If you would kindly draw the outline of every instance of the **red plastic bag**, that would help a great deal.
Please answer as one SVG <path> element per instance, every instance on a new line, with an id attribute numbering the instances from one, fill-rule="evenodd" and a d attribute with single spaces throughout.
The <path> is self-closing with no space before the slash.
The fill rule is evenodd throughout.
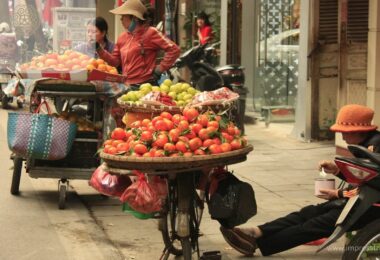
<path id="1" fill-rule="evenodd" d="M 130 207 L 135 210 L 142 213 L 151 213 L 159 211 L 161 208 L 161 201 L 157 193 L 148 182 L 144 174 L 138 171 L 134 171 L 138 178 L 136 182 L 135 182 L 127 188 L 120 198 L 123 203 L 127 202 Z"/>
<path id="2" fill-rule="evenodd" d="M 155 175 L 149 178 L 149 183 L 150 183 L 152 188 L 157 194 L 161 199 L 165 199 L 168 193 L 168 188 L 166 179 L 160 176 Z"/>
<path id="3" fill-rule="evenodd" d="M 123 193 L 132 183 L 129 177 L 125 175 L 113 175 L 108 172 L 104 171 L 103 164 L 96 169 L 91 178 L 89 182 L 90 186 L 91 186 L 96 190 L 105 195 L 112 196 L 120 197 Z"/>

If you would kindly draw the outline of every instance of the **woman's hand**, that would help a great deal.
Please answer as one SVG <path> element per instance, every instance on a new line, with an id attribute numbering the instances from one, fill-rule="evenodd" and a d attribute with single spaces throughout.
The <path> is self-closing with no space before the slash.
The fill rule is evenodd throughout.
<path id="1" fill-rule="evenodd" d="M 324 160 L 320 162 L 319 163 L 319 171 L 323 170 L 321 169 L 323 168 L 325 172 L 330 174 L 337 175 L 339 173 L 339 169 L 333 161 L 330 161 Z"/>
<path id="2" fill-rule="evenodd" d="M 339 198 L 338 194 L 338 190 L 330 189 L 320 189 L 319 192 L 323 194 L 316 196 L 323 199 L 330 200 L 334 199 Z"/>

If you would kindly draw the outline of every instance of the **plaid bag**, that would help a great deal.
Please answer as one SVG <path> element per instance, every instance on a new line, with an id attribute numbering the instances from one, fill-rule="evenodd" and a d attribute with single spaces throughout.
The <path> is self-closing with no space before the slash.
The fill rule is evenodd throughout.
<path id="1" fill-rule="evenodd" d="M 26 113 L 8 112 L 7 136 L 8 146 L 10 150 L 20 156 L 27 158 L 50 160 L 57 160 L 65 158 L 69 152 L 75 139 L 77 127 L 76 124 L 52 116 L 47 114 L 31 113 Z M 50 111 L 46 103 L 45 104 L 50 114 Z M 37 110 L 38 113 L 40 107 Z"/>

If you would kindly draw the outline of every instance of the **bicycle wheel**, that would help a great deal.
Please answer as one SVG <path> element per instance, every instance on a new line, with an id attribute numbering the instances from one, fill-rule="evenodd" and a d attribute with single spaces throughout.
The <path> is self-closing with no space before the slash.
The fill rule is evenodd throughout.
<path id="1" fill-rule="evenodd" d="M 177 184 L 175 180 L 169 181 L 169 190 L 166 202 L 162 215 L 160 227 L 165 245 L 165 248 L 172 254 L 178 256 L 183 255 L 185 259 L 191 259 L 192 253 L 192 249 L 196 249 L 199 256 L 199 248 L 198 244 L 199 232 L 199 227 L 202 215 L 204 203 L 203 196 L 199 196 L 195 189 L 193 189 L 193 193 L 191 197 L 191 206 L 189 210 L 189 223 L 190 233 L 189 237 L 180 237 L 178 234 L 178 196 Z"/>
<path id="2" fill-rule="evenodd" d="M 169 189 L 168 195 L 166 201 L 160 222 L 160 227 L 165 246 L 166 249 L 172 254 L 178 256 L 182 255 L 182 249 L 181 240 L 177 233 L 177 205 L 178 197 L 175 181 L 169 181 L 168 189 Z"/>

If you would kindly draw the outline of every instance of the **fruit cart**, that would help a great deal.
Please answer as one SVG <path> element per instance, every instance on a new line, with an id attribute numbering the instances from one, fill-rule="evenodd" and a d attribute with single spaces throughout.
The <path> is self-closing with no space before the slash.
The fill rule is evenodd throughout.
<path id="1" fill-rule="evenodd" d="M 203 208 L 203 201 L 196 189 L 196 180 L 199 176 L 199 172 L 206 167 L 211 168 L 224 166 L 242 162 L 247 159 L 247 154 L 253 150 L 253 146 L 249 145 L 241 149 L 216 155 L 208 155 L 192 157 L 177 157 L 173 158 L 167 157 L 154 158 L 132 157 L 123 157 L 101 153 L 100 156 L 107 164 L 107 170 L 111 173 L 132 175 L 130 170 L 139 170 L 143 171 L 149 175 L 162 175 L 166 177 L 168 181 L 168 196 L 165 205 L 160 213 L 159 224 L 159 229 L 162 234 L 165 247 L 165 257 L 167 258 L 170 254 L 177 255 L 183 255 L 185 259 L 192 259 L 193 249 L 197 252 L 199 260 L 199 248 L 198 243 L 199 233 L 199 229 Z"/>
<path id="2" fill-rule="evenodd" d="M 56 114 L 57 117 L 66 117 L 65 119 L 75 122 L 78 126 L 77 134 L 72 147 L 66 158 L 54 161 L 26 158 L 22 158 L 16 155 L 12 155 L 11 158 L 14 162 L 13 176 L 11 187 L 11 194 L 18 194 L 23 161 L 27 172 L 31 178 L 50 178 L 59 179 L 58 184 L 59 200 L 58 205 L 59 209 L 65 209 L 66 193 L 69 187 L 69 180 L 75 179 L 84 180 L 89 180 L 93 172 L 100 164 L 100 160 L 97 155 L 97 151 L 103 140 L 103 136 L 107 135 L 110 120 L 109 109 L 111 105 L 113 96 L 109 93 L 100 91 L 93 83 L 80 81 L 75 81 L 52 79 L 36 81 L 34 93 L 37 101 L 46 100 L 49 105 L 54 106 L 56 100 L 64 101 L 63 111 L 60 115 Z"/>
<path id="3" fill-rule="evenodd" d="M 204 206 L 203 194 L 196 189 L 203 171 L 209 171 L 213 168 L 239 163 L 247 160 L 247 154 L 253 150 L 253 146 L 245 144 L 228 151 L 215 150 L 215 153 L 210 150 L 210 154 L 200 153 L 200 144 L 194 146 L 193 140 L 198 140 L 201 134 L 207 132 L 207 123 L 198 120 L 204 119 L 205 114 L 198 114 L 197 110 L 192 111 L 184 109 L 183 111 L 175 106 L 162 105 L 124 101 L 120 98 L 118 102 L 127 112 L 140 113 L 147 118 L 140 117 L 133 122 L 126 120 L 127 130 L 125 136 L 121 136 L 131 149 L 127 151 L 116 151 L 105 143 L 104 148 L 100 155 L 106 165 L 106 170 L 112 174 L 120 174 L 133 175 L 133 170 L 137 170 L 150 175 L 159 175 L 165 178 L 168 184 L 168 194 L 160 212 L 157 216 L 159 220 L 159 226 L 165 246 L 164 252 L 161 259 L 167 259 L 171 253 L 176 256 L 183 255 L 185 259 L 192 259 L 192 252 L 196 251 L 199 259 L 200 255 L 198 243 L 200 223 Z M 228 130 L 240 136 L 240 131 L 232 124 L 229 130 L 228 125 L 221 122 L 221 117 L 217 116 L 223 126 L 223 138 L 228 138 Z M 177 144 L 182 142 L 187 142 L 189 146 L 178 154 L 180 148 Z M 166 145 L 158 142 L 163 134 L 171 137 L 166 140 Z M 181 137 L 171 135 L 172 131 L 181 128 Z M 209 124 L 213 132 L 218 131 L 211 124 L 215 124 L 215 119 Z M 176 152 L 167 148 L 176 144 Z M 154 131 L 154 138 L 147 134 L 148 131 Z M 145 149 L 138 149 L 136 145 L 145 146 Z M 195 125 L 202 128 L 195 131 Z M 223 107 L 224 111 L 229 107 Z M 107 140 L 108 144 L 113 140 Z"/>

